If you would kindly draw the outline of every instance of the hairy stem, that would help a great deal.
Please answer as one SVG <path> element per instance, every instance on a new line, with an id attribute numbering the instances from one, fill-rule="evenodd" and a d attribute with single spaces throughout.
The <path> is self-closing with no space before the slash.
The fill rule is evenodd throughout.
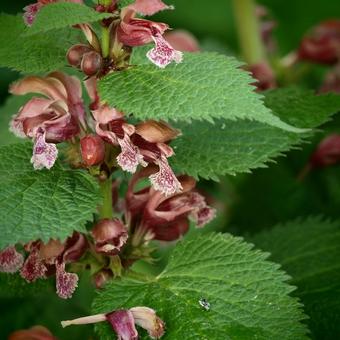
<path id="1" fill-rule="evenodd" d="M 105 59 L 106 58 L 109 56 L 110 50 L 110 32 L 108 28 L 106 27 L 102 27 L 102 40 L 101 38 L 102 55 Z"/>
<path id="2" fill-rule="evenodd" d="M 265 50 L 262 42 L 259 23 L 256 14 L 256 5 L 255 0 L 233 0 L 233 7 L 234 15 L 238 32 L 240 46 L 244 60 L 249 64 L 255 64 L 265 60 L 266 58 L 265 54 Z"/>
<path id="3" fill-rule="evenodd" d="M 100 218 L 105 219 L 103 218 L 107 218 L 111 219 L 113 217 L 112 196 L 112 183 L 111 178 L 109 178 L 104 181 L 100 181 L 100 187 L 103 199 L 103 203 L 102 206 L 100 206 L 99 210 Z"/>

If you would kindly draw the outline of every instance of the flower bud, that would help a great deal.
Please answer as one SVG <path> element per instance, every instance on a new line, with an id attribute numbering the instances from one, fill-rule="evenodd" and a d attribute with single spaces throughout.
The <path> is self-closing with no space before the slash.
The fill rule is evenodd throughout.
<path id="1" fill-rule="evenodd" d="M 266 62 L 262 62 L 262 63 L 255 64 L 247 66 L 247 69 L 252 73 L 253 79 L 254 77 L 257 81 L 252 84 L 256 86 L 258 90 L 258 91 L 262 91 L 275 88 L 277 87 L 276 78 L 275 80 L 275 75 L 272 69 Z"/>
<path id="2" fill-rule="evenodd" d="M 96 274 L 95 275 L 93 279 L 94 284 L 97 289 L 102 289 L 108 281 L 112 279 L 113 275 L 111 271 L 109 270 L 104 270 L 106 269 L 102 270 Z"/>
<path id="3" fill-rule="evenodd" d="M 340 58 L 340 20 L 334 20 L 330 21 L 326 21 L 315 27 L 309 35 L 305 37 L 302 41 L 299 49 L 298 54 L 300 60 L 305 60 L 322 64 L 335 64 Z"/>
<path id="4" fill-rule="evenodd" d="M 340 161 L 340 135 L 334 134 L 327 137 L 323 140 L 321 142 L 318 146 L 316 150 L 312 155 L 310 159 L 310 164 L 315 168 L 320 168 L 336 164 Z"/>
<path id="5" fill-rule="evenodd" d="M 96 251 L 107 255 L 114 255 L 118 254 L 121 249 L 126 242 L 128 238 L 128 234 L 127 230 L 123 224 L 119 219 L 103 219 L 96 224 L 92 230 L 92 235 L 94 239 Z"/>
<path id="6" fill-rule="evenodd" d="M 93 76 L 97 74 L 100 70 L 102 65 L 102 59 L 101 55 L 97 52 L 93 51 L 91 51 L 84 54 L 80 66 L 82 71 L 88 76 Z"/>
<path id="7" fill-rule="evenodd" d="M 81 68 L 80 67 L 84 54 L 92 51 L 92 50 L 89 46 L 82 44 L 78 44 L 73 46 L 68 50 L 67 55 L 67 59 L 69 64 L 74 67 L 79 68 Z"/>
<path id="8" fill-rule="evenodd" d="M 173 128 L 165 122 L 158 122 L 153 120 L 149 120 L 136 125 L 136 133 L 143 137 L 147 141 L 151 143 L 164 143 L 169 141 L 177 137 L 180 133 L 179 131 Z"/>
<path id="9" fill-rule="evenodd" d="M 83 161 L 86 166 L 91 166 L 99 164 L 103 162 L 104 161 L 105 153 L 105 145 L 103 140 L 97 135 L 89 135 L 81 139 L 80 144 L 81 149 L 81 153 Z"/>

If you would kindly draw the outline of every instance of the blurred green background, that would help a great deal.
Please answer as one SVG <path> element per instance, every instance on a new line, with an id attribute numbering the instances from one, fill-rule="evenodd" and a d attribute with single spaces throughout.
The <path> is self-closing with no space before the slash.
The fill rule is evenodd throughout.
<path id="1" fill-rule="evenodd" d="M 205 182 L 201 183 L 202 188 L 211 194 L 221 207 L 219 217 L 206 231 L 213 229 L 236 234 L 248 234 L 274 225 L 279 222 L 287 221 L 301 216 L 318 215 L 340 218 L 340 183 L 338 166 L 318 171 L 308 175 L 302 182 L 297 181 L 298 174 L 302 170 L 315 146 L 328 132 L 340 132 L 340 119 L 336 119 L 324 127 L 325 132 L 317 134 L 311 143 L 304 145 L 303 149 L 291 152 L 285 157 L 278 158 L 277 164 L 271 164 L 269 169 L 259 169 L 250 174 L 222 178 L 220 184 Z M 19 328 L 26 328 L 36 324 L 46 325 L 61 339 L 88 339 L 87 335 L 91 328 L 81 327 L 62 330 L 57 320 L 75 317 L 89 313 L 90 302 L 94 293 L 88 278 L 85 278 L 72 301 L 62 301 L 55 297 L 54 293 L 36 297 L 37 290 L 32 292 L 32 297 L 20 298 L 20 292 L 1 291 L 0 298 L 1 311 L 0 320 L 0 339 L 5 339 L 10 332 Z M 176 10 L 160 13 L 154 20 L 167 22 L 172 28 L 185 29 L 193 33 L 207 49 L 232 53 L 238 55 L 238 46 L 231 5 L 231 0 L 168 0 L 167 3 L 175 5 Z M 303 34 L 314 25 L 323 20 L 333 18 L 340 18 L 340 0 L 259 0 L 258 3 L 267 6 L 272 18 L 278 22 L 274 34 L 278 42 L 279 53 L 282 57 L 296 48 Z M 6 99 L 8 84 L 20 75 L 14 72 L 0 68 L 0 104 Z M 31 0 L 1 0 L 0 5 L 1 11 L 14 14 L 20 12 L 25 5 L 30 4 Z M 322 80 L 317 71 L 317 76 L 304 85 L 312 87 Z M 321 68 L 321 75 L 327 68 Z M 23 291 L 30 287 L 22 286 Z M 160 260 L 159 267 L 163 264 Z"/>

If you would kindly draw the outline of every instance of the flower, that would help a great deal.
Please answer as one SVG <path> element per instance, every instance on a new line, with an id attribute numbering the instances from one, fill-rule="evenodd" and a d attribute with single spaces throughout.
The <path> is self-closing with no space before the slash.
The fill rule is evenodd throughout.
<path id="1" fill-rule="evenodd" d="M 182 62 L 183 56 L 182 52 L 175 50 L 163 37 L 164 32 L 168 29 L 168 25 L 143 19 L 135 18 L 137 12 L 147 15 L 151 15 L 159 11 L 170 7 L 166 5 L 160 0 L 137 0 L 136 2 L 124 8 L 121 13 L 121 22 L 117 30 L 117 37 L 120 42 L 127 46 L 141 46 L 149 43 L 153 41 L 155 44 L 155 48 L 151 49 L 147 54 L 148 59 L 157 66 L 163 69 L 173 61 L 177 63 Z"/>
<path id="2" fill-rule="evenodd" d="M 158 339 L 164 335 L 165 329 L 165 324 L 157 315 L 153 309 L 146 307 L 133 307 L 135 308 L 118 310 L 105 314 L 99 314 L 68 321 L 62 321 L 61 323 L 63 327 L 74 325 L 90 324 L 105 321 L 109 322 L 113 329 L 116 333 L 119 340 L 138 340 L 138 333 L 135 324 L 145 329 L 151 338 Z"/>
<path id="3" fill-rule="evenodd" d="M 320 143 L 315 151 L 312 155 L 310 159 L 310 164 L 315 168 L 320 168 L 325 167 L 336 164 L 340 161 L 340 134 L 332 134 L 323 139 Z"/>
<path id="4" fill-rule="evenodd" d="M 78 281 L 78 274 L 66 272 L 65 267 L 67 263 L 74 262 L 80 259 L 85 252 L 88 246 L 86 239 L 82 234 L 76 232 L 63 243 L 57 240 L 51 240 L 46 244 L 40 241 L 36 241 L 27 245 L 26 248 L 29 254 L 21 269 L 20 275 L 28 282 L 33 282 L 39 278 L 45 278 L 54 273 L 56 274 L 56 291 L 59 297 L 66 299 L 71 297 L 77 287 Z"/>
<path id="5" fill-rule="evenodd" d="M 340 59 L 340 20 L 331 20 L 322 22 L 317 26 L 313 28 L 309 34 L 303 38 L 298 51 L 298 56 L 300 60 L 305 60 L 317 63 L 326 64 L 336 64 Z"/>
<path id="6" fill-rule="evenodd" d="M 93 228 L 91 232 L 95 242 L 95 248 L 98 253 L 102 253 L 108 255 L 115 255 L 119 253 L 121 249 L 125 244 L 128 238 L 128 234 L 127 229 L 119 219 L 101 219 Z"/>
<path id="7" fill-rule="evenodd" d="M 0 252 L 0 272 L 10 273 L 14 273 L 18 271 L 22 266 L 24 261 L 24 259 L 21 253 L 17 252 L 16 248 L 14 246 L 10 246 L 1 251 Z"/>
<path id="8" fill-rule="evenodd" d="M 208 223 L 215 217 L 216 211 L 207 204 L 203 196 L 194 190 L 196 183 L 194 179 L 188 176 L 179 176 L 178 180 L 182 188 L 182 192 L 167 196 L 163 193 L 152 188 L 144 188 L 136 193 L 134 190 L 140 180 L 146 177 L 155 170 L 153 167 L 149 167 L 135 174 L 130 181 L 126 197 L 126 207 L 128 211 L 131 222 L 137 224 L 136 231 L 133 237 L 133 244 L 139 244 L 142 237 L 144 240 L 151 239 L 166 241 L 172 241 L 177 239 L 186 233 L 189 228 L 189 219 L 193 220 L 198 228 L 204 227 Z"/>
<path id="9" fill-rule="evenodd" d="M 32 26 L 36 18 L 37 13 L 39 12 L 41 8 L 48 4 L 57 2 L 60 0 L 38 0 L 37 2 L 24 7 L 24 13 L 23 17 L 24 21 L 27 26 Z M 64 0 L 67 2 L 79 3 L 80 4 L 84 2 L 81 0 Z"/>
<path id="10" fill-rule="evenodd" d="M 53 336 L 51 332 L 46 328 L 42 326 L 35 326 L 31 328 L 23 330 L 16 331 L 10 334 L 8 338 L 8 340 L 57 340 L 57 338 Z"/>
<path id="11" fill-rule="evenodd" d="M 57 157 L 58 152 L 55 144 L 70 139 L 78 134 L 80 130 L 80 125 L 85 125 L 85 113 L 83 103 L 81 96 L 81 86 L 80 82 L 77 78 L 58 72 L 54 72 L 45 77 L 41 77 L 29 76 L 11 85 L 10 92 L 15 95 L 24 95 L 28 93 L 38 93 L 46 97 L 34 97 L 25 104 L 20 110 L 18 114 L 13 117 L 10 126 L 11 131 L 20 137 L 27 137 L 33 139 L 34 143 L 32 162 L 35 169 L 40 169 L 44 167 L 50 169 L 53 165 Z"/>

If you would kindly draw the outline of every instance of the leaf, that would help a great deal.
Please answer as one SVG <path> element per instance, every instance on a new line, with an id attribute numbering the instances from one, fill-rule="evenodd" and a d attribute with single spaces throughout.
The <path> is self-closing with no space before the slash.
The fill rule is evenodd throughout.
<path id="1" fill-rule="evenodd" d="M 59 162 L 50 170 L 34 171 L 30 161 L 32 145 L 28 144 L 17 144 L 0 147 L 0 181 L 1 185 L 0 196 L 0 250 L 11 244 L 24 243 L 38 239 L 46 242 L 51 238 L 63 240 L 72 234 L 74 230 L 85 232 L 85 226 L 86 221 L 92 220 L 92 215 L 96 210 L 100 197 L 97 183 L 85 171 L 64 169 Z"/>
<path id="2" fill-rule="evenodd" d="M 182 132 L 182 136 L 171 143 L 176 154 L 171 159 L 172 165 L 179 171 L 197 177 L 217 179 L 219 175 L 234 174 L 265 166 L 268 162 L 295 147 L 311 136 L 311 132 L 300 134 L 291 133 L 262 123 L 244 120 L 233 121 L 229 120 L 217 120 L 214 125 L 203 122 L 182 123 L 176 125 Z M 288 88 L 267 92 L 265 99 L 265 104 L 284 121 L 298 127 L 314 128 L 328 121 L 333 114 L 340 110 L 340 96 L 332 94 L 316 96 L 311 91 L 295 88 Z"/>
<path id="3" fill-rule="evenodd" d="M 69 2 L 56 2 L 58 3 L 53 3 L 43 6 L 39 11 L 33 24 L 27 31 L 26 35 L 31 35 L 39 33 L 43 33 L 52 30 L 69 27 L 73 25 L 79 24 L 90 23 L 102 20 L 103 19 L 111 17 L 113 15 L 110 13 L 100 13 L 96 11 L 92 8 L 82 4 Z"/>
<path id="4" fill-rule="evenodd" d="M 139 65 L 123 71 L 113 73 L 103 78 L 99 83 L 99 90 L 101 98 L 112 106 L 127 113 L 133 113 L 137 119 L 147 119 L 183 121 L 201 120 L 212 121 L 220 118 L 233 120 L 240 119 L 250 119 L 271 125 L 283 129 L 296 132 L 301 130 L 288 125 L 272 114 L 269 109 L 264 106 L 261 100 L 261 95 L 254 92 L 254 87 L 249 85 L 254 81 L 247 72 L 240 69 L 241 63 L 231 57 L 222 56 L 215 53 L 187 53 L 184 57 L 184 62 L 177 65 L 173 64 L 162 70 L 153 65 Z"/>
<path id="5" fill-rule="evenodd" d="M 332 222 L 324 220 L 318 217 L 313 217 L 303 221 L 298 220 L 284 225 L 277 226 L 271 230 L 262 232 L 256 235 L 250 240 L 260 248 L 266 251 L 270 251 L 272 260 L 282 264 L 283 269 L 287 271 L 292 277 L 290 283 L 298 287 L 297 291 L 293 294 L 300 297 L 305 307 L 305 311 L 310 317 L 308 324 L 314 339 L 334 339 L 335 334 L 340 334 L 340 326 L 338 319 L 340 312 L 340 221 Z"/>
<path id="6" fill-rule="evenodd" d="M 19 274 L 12 274 L 0 273 L 0 299 L 11 298 L 18 298 L 32 296 L 37 296 L 43 293 L 53 293 L 53 285 L 51 279 L 45 280 L 37 280 L 34 284 L 26 282 Z"/>
<path id="7" fill-rule="evenodd" d="M 164 271 L 157 277 L 143 280 L 135 278 L 125 278 L 120 281 L 113 281 L 96 298 L 93 305 L 94 313 L 103 313 L 123 308 L 130 308 L 134 306 L 147 306 L 156 310 L 158 315 L 166 322 L 166 331 L 164 339 L 244 339 L 306 339 L 306 329 L 299 321 L 304 318 L 298 301 L 288 295 L 294 288 L 285 283 L 288 277 L 278 269 L 278 265 L 266 261 L 267 254 L 252 250 L 252 245 L 230 235 L 210 234 L 179 242 L 174 250 Z M 101 340 L 114 339 L 113 331 L 107 323 L 96 325 Z M 198 301 L 204 297 L 210 304 L 210 310 L 203 309 Z M 141 339 L 147 339 L 146 335 Z"/>
<path id="8" fill-rule="evenodd" d="M 25 73 L 43 73 L 53 71 L 62 68 L 66 63 L 66 55 L 68 48 L 79 40 L 77 36 L 81 34 L 75 30 L 64 29 L 53 32 L 49 32 L 28 37 L 24 35 L 25 27 L 22 17 L 5 14 L 0 14 L 0 39 L 1 43 L 0 50 L 0 67 L 5 67 Z"/>
<path id="9" fill-rule="evenodd" d="M 18 143 L 24 140 L 15 136 L 9 129 L 9 124 L 12 117 L 14 115 L 19 111 L 20 107 L 24 105 L 32 96 L 30 94 L 25 96 L 9 96 L 3 106 L 0 107 L 0 145 L 5 145 L 17 142 Z"/>

